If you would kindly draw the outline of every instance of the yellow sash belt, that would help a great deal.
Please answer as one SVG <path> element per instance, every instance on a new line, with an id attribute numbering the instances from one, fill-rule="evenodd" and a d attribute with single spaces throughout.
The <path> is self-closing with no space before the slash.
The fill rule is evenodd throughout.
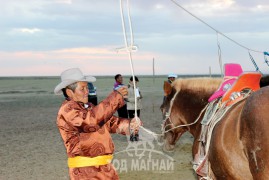
<path id="1" fill-rule="evenodd" d="M 68 158 L 68 167 L 72 168 L 79 167 L 96 166 L 101 165 L 105 165 L 111 163 L 112 159 L 113 159 L 113 155 L 104 155 L 102 156 L 91 157 L 77 156 L 72 158 Z"/>

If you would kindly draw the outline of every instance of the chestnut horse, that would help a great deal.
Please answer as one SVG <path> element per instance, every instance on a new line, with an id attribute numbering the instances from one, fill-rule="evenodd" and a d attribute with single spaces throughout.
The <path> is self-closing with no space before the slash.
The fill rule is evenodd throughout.
<path id="1" fill-rule="evenodd" d="M 229 110 L 217 124 L 213 130 L 208 153 L 208 159 L 211 178 L 216 179 L 246 179 L 269 180 L 269 135 L 269 112 L 269 86 L 262 88 L 255 92 L 251 93 L 249 97 L 233 105 Z M 201 113 L 208 103 L 208 99 L 217 89 L 221 83 L 221 79 L 207 78 L 189 78 L 185 79 L 177 79 L 172 85 L 172 91 L 162 106 L 165 109 L 170 111 L 163 125 L 165 131 L 164 138 L 164 150 L 170 151 L 174 149 L 176 143 L 183 133 L 187 131 L 193 135 L 194 139 L 192 151 L 193 157 L 198 151 L 199 139 L 202 125 L 200 123 L 204 114 Z"/>

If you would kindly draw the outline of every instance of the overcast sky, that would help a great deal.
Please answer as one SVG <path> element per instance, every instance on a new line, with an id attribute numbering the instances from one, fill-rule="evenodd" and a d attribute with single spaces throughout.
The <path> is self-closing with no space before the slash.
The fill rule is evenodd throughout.
<path id="1" fill-rule="evenodd" d="M 234 43 L 233 40 L 249 49 L 259 52 L 249 51 L 263 73 L 269 73 L 269 68 L 264 62 L 264 56 L 262 52 L 269 51 L 269 4 L 267 0 L 174 0 L 180 5 L 215 29 L 229 37 L 232 41 L 217 33 L 209 27 L 186 12 L 170 0 L 130 0 L 130 7 L 134 44 L 138 46 L 138 50 L 132 54 L 135 75 L 151 75 L 153 57 L 155 61 L 155 74 L 167 74 L 171 72 L 178 74 L 208 74 L 210 66 L 212 73 L 220 73 L 218 49 L 218 41 L 221 48 L 221 55 L 222 63 L 240 63 L 245 71 L 254 71 L 255 69 L 249 57 L 248 50 Z M 63 70 L 74 67 L 79 67 L 85 74 L 94 75 L 114 75 L 118 73 L 125 75 L 132 74 L 128 54 L 124 51 L 118 52 L 117 49 L 125 46 L 121 18 L 119 0 L 0 0 L 0 76 L 52 76 L 59 75 Z M 125 16 L 127 34 L 130 39 L 126 0 L 123 0 L 123 9 Z"/>

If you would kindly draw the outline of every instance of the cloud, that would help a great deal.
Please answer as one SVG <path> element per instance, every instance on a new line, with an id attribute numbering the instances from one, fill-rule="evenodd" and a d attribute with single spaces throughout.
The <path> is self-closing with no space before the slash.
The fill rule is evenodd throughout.
<path id="1" fill-rule="evenodd" d="M 15 76 L 22 75 L 48 75 L 58 75 L 60 71 L 62 71 L 67 68 L 78 67 L 86 71 L 90 71 L 92 75 L 101 75 L 103 74 L 108 75 L 115 71 L 119 71 L 119 67 L 122 73 L 129 74 L 130 70 L 129 68 L 130 64 L 126 53 L 123 52 L 117 53 L 114 47 L 94 48 L 84 47 L 79 48 L 61 49 L 50 51 L 28 51 L 6 52 L 0 51 L 0 62 L 2 71 L 0 72 L 0 76 L 12 76 L 12 74 L 17 75 Z M 136 73 L 143 74 L 147 74 L 147 70 L 152 60 L 153 55 L 150 52 L 144 53 L 133 54 L 135 60 L 134 64 L 138 65 L 139 71 Z M 51 66 L 51 70 L 47 70 L 49 66 Z M 19 70 L 15 73 L 14 68 Z M 149 64 L 146 67 L 145 64 Z M 106 68 L 109 71 L 105 71 Z M 32 69 L 32 71 L 28 71 Z"/>
<path id="2" fill-rule="evenodd" d="M 19 29 L 14 29 L 11 31 L 16 32 L 26 33 L 33 34 L 41 31 L 41 29 L 37 28 L 17 28 Z"/>
<path id="3" fill-rule="evenodd" d="M 82 47 L 78 48 L 65 49 L 54 51 L 56 53 L 67 53 L 82 54 L 115 54 L 115 51 L 113 52 L 107 49 L 99 48 L 93 48 L 85 47 Z"/>
<path id="4" fill-rule="evenodd" d="M 29 66 L 34 70 L 32 74 L 58 74 L 57 67 L 61 69 L 76 66 L 91 70 L 93 74 L 103 73 L 112 74 L 121 71 L 130 72 L 128 57 L 124 52 L 117 53 L 115 49 L 124 46 L 123 32 L 121 22 L 119 1 L 111 0 L 102 1 L 72 0 L 14 0 L 10 1 L 1 1 L 0 22 L 1 26 L 0 31 L 0 56 L 1 68 L 0 75 L 10 74 L 6 69 L 18 67 L 18 74 L 30 73 L 31 68 L 23 69 Z M 157 0 L 151 1 L 137 0 L 130 2 L 130 7 L 134 41 L 139 47 L 138 52 L 134 53 L 134 61 L 136 73 L 151 73 L 152 57 L 156 59 L 156 73 L 164 74 L 172 71 L 176 73 L 208 72 L 208 67 L 212 66 L 212 71 L 219 72 L 217 52 L 217 36 L 215 31 L 177 6 L 171 1 Z M 268 49 L 269 34 L 268 15 L 269 8 L 267 0 L 207 0 L 202 2 L 198 0 L 191 0 L 187 1 L 177 0 L 179 4 L 212 27 L 251 49 L 264 50 Z M 247 50 L 241 48 L 219 34 L 219 40 L 222 50 L 223 63 L 233 60 L 247 64 L 247 68 L 251 69 L 252 65 L 249 59 Z M 51 67 L 50 71 L 42 71 L 42 66 Z M 123 9 L 126 13 L 126 1 L 124 1 Z M 192 64 L 197 64 L 200 68 L 194 68 Z M 264 57 L 257 55 L 259 60 Z M 131 34 L 127 33 L 129 40 Z M 100 70 L 101 66 L 105 71 Z M 40 68 L 40 72 L 35 70 Z"/>
<path id="5" fill-rule="evenodd" d="M 72 4 L 72 0 L 56 0 L 57 3 L 70 4 Z"/>

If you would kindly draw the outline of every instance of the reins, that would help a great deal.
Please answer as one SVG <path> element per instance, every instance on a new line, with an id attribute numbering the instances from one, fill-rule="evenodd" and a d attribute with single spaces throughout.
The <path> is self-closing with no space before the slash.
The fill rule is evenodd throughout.
<path id="1" fill-rule="evenodd" d="M 199 115 L 194 122 L 187 124 L 186 124 L 175 126 L 171 120 L 170 114 L 169 112 L 169 116 L 164 120 L 164 124 L 166 120 L 167 121 L 168 118 L 171 123 L 166 125 L 167 126 L 163 127 L 162 134 L 164 134 L 172 130 L 182 127 L 190 126 L 196 124 L 199 120 L 204 111 L 206 110 L 209 104 L 209 102 L 201 111 Z M 174 127 L 168 130 L 165 130 L 166 127 L 171 125 L 174 126 Z M 172 108 L 170 106 L 170 112 Z"/>

